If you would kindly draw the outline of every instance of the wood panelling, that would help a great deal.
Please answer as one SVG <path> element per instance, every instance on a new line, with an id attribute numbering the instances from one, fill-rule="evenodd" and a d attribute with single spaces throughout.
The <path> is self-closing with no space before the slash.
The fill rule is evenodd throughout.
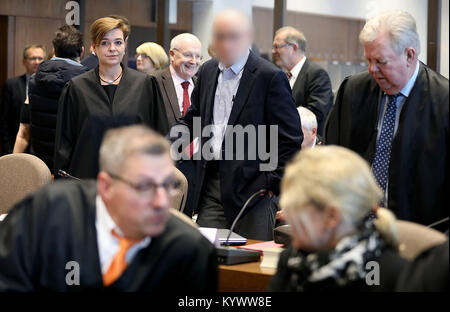
<path id="1" fill-rule="evenodd" d="M 53 50 L 52 41 L 53 40 L 55 31 L 65 23 L 64 19 L 43 18 L 27 17 L 19 16 L 15 18 L 14 51 L 14 75 L 16 76 L 24 73 L 24 68 L 22 63 L 23 55 L 23 50 L 27 45 L 36 43 L 39 44 L 43 44 L 46 48 L 48 54 L 51 54 Z"/>
<path id="2" fill-rule="evenodd" d="M 286 25 L 292 26 L 302 31 L 307 39 L 307 55 L 311 58 L 316 60 L 325 61 L 353 62 L 358 63 L 364 60 L 361 44 L 359 42 L 358 35 L 364 24 L 364 20 L 358 20 L 309 14 L 287 11 Z M 272 9 L 253 7 L 253 22 L 255 26 L 255 44 L 259 48 L 261 53 L 267 53 L 270 58 L 273 38 L 267 34 L 272 34 L 273 22 L 273 13 Z"/>
<path id="3" fill-rule="evenodd" d="M 37 1 L 35 0 L 1 0 L 0 11 L 0 15 L 9 15 L 16 16 L 33 17 L 54 18 L 58 19 L 60 18 L 64 18 L 65 12 L 65 6 L 68 1 L 56 0 Z"/>
<path id="4" fill-rule="evenodd" d="M 0 15 L 12 17 L 14 22 L 10 29 L 13 29 L 12 37 L 8 46 L 8 55 L 11 70 L 6 73 L 8 78 L 23 73 L 22 58 L 22 52 L 24 47 L 31 43 L 38 43 L 43 44 L 47 47 L 48 53 L 52 52 L 52 40 L 56 29 L 64 24 L 67 12 L 65 8 L 67 1 L 61 0 L 45 0 L 40 1 L 32 0 L 1 0 L 0 11 Z M 132 36 L 133 34 L 133 26 L 139 27 L 141 34 L 143 28 L 147 28 L 149 36 L 145 41 L 152 41 L 156 40 L 153 35 L 156 31 L 156 23 L 151 23 L 151 0 L 85 0 L 85 16 L 84 31 L 86 52 L 88 53 L 90 44 L 90 38 L 89 31 L 91 23 L 97 18 L 108 15 L 113 14 L 123 15 L 129 19 L 132 26 Z M 169 25 L 170 33 L 189 32 L 192 30 L 192 2 L 189 0 L 178 0 L 177 24 Z M 6 69 L 2 69 L 3 73 Z"/>

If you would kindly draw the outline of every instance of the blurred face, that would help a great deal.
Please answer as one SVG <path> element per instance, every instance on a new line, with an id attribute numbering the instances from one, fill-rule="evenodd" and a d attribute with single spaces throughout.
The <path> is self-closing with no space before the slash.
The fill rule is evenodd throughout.
<path id="1" fill-rule="evenodd" d="M 174 69 L 179 76 L 184 79 L 187 80 L 191 79 L 197 72 L 199 68 L 202 57 L 202 48 L 201 43 L 196 40 L 180 40 L 177 49 L 171 49 L 169 52 L 171 64 Z"/>
<path id="2" fill-rule="evenodd" d="M 246 21 L 242 20 L 242 17 L 231 14 L 227 15 L 221 16 L 215 20 L 213 28 L 212 48 L 215 53 L 216 58 L 227 67 L 231 66 L 244 56 L 250 47 L 252 40 L 251 31 L 249 26 Z"/>
<path id="3" fill-rule="evenodd" d="M 286 221 L 291 225 L 292 233 L 291 231 L 292 244 L 295 248 L 307 251 L 315 251 L 326 250 L 333 247 L 334 236 L 339 224 L 340 216 L 338 210 L 332 208 L 328 208 L 323 211 L 319 210 L 313 204 L 308 204 L 300 209 L 293 211 L 285 211 Z"/>
<path id="4" fill-rule="evenodd" d="M 106 33 L 106 34 L 98 46 L 94 46 L 95 53 L 98 57 L 100 66 L 112 66 L 119 65 L 122 60 L 125 53 L 126 41 L 123 37 L 123 32 L 119 29 L 114 29 Z"/>
<path id="5" fill-rule="evenodd" d="M 417 58 L 414 48 L 409 48 L 403 53 L 399 55 L 392 49 L 389 34 L 379 35 L 377 39 L 364 45 L 365 54 L 368 64 L 369 71 L 384 92 L 390 95 L 394 95 L 400 92 L 410 79 L 415 69 Z"/>
<path id="6" fill-rule="evenodd" d="M 149 56 L 148 56 L 145 54 L 138 54 L 136 61 L 137 70 L 145 73 L 149 74 L 155 71 L 155 68 L 153 63 Z"/>
<path id="7" fill-rule="evenodd" d="M 286 70 L 291 70 L 294 65 L 292 61 L 293 56 L 295 47 L 295 45 L 289 44 L 284 40 L 285 36 L 283 33 L 278 33 L 275 37 L 273 41 L 272 55 L 272 59 L 275 64 L 280 67 Z"/>
<path id="8" fill-rule="evenodd" d="M 26 72 L 31 75 L 31 74 L 35 73 L 40 63 L 44 60 L 45 56 L 45 52 L 40 48 L 29 48 L 27 52 L 27 56 L 23 61 L 23 63 L 26 69 Z"/>
<path id="9" fill-rule="evenodd" d="M 115 222 L 128 238 L 141 239 L 147 236 L 157 236 L 163 232 L 169 216 L 170 198 L 169 193 L 161 184 L 172 180 L 174 174 L 172 161 L 169 155 L 158 155 L 158 156 L 139 154 L 130 156 L 120 174 L 120 178 L 137 185 L 147 185 L 154 184 L 158 185 L 152 192 L 149 188 L 139 191 L 122 180 L 111 177 L 107 172 L 100 172 L 98 178 L 98 190 L 111 216 Z"/>
<path id="10" fill-rule="evenodd" d="M 316 128 L 312 128 L 312 130 L 309 130 L 305 129 L 302 125 L 302 129 L 304 137 L 303 140 L 302 145 L 302 149 L 305 148 L 311 148 L 313 145 L 316 139 L 317 130 Z"/>

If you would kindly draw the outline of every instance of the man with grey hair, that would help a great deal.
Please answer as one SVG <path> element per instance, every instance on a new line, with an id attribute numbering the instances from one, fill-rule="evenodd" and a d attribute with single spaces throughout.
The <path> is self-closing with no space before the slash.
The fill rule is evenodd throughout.
<path id="1" fill-rule="evenodd" d="M 304 107 L 298 107 L 297 109 L 299 113 L 301 122 L 302 131 L 304 136 L 302 144 L 302 149 L 307 148 L 313 148 L 317 145 L 321 144 L 320 136 L 317 134 L 318 125 L 316 117 L 313 112 L 308 109 Z"/>
<path id="2" fill-rule="evenodd" d="M 275 196 L 279 194 L 279 185 L 285 163 L 301 148 L 302 136 L 299 119 L 286 75 L 274 65 L 255 55 L 250 49 L 253 36 L 253 29 L 249 18 L 242 12 L 230 8 L 219 13 L 214 19 L 211 45 L 216 57 L 203 64 L 199 70 L 197 83 L 192 95 L 192 104 L 178 126 L 171 130 L 188 129 L 193 136 L 194 120 L 200 119 L 203 133 L 201 150 L 197 161 L 196 185 L 194 201 L 195 212 L 198 216 L 197 223 L 203 227 L 229 229 L 246 202 L 250 201 L 235 228 L 237 233 L 248 238 L 263 240 L 273 240 L 273 230 L 277 208 Z M 271 160 L 264 159 L 257 147 L 264 140 L 266 148 L 276 161 L 265 171 L 260 169 Z M 235 134 L 244 128 L 256 130 L 254 138 L 244 137 L 246 144 L 239 144 Z M 268 132 L 275 127 L 276 136 Z M 261 190 L 266 190 L 259 196 L 255 197 Z"/>
<path id="3" fill-rule="evenodd" d="M 100 149 L 100 171 L 96 181 L 59 181 L 44 187 L 15 205 L 0 226 L 0 291 L 78 291 L 89 290 L 177 292 L 212 292 L 216 290 L 217 270 L 214 247 L 191 225 L 169 213 L 170 197 L 178 191 L 178 184 L 175 179 L 173 162 L 169 154 L 170 146 L 166 139 L 145 126 L 130 126 L 107 131 Z"/>
<path id="4" fill-rule="evenodd" d="M 449 81 L 419 61 L 420 43 L 414 18 L 408 13 L 403 11 L 389 11 L 369 20 L 360 33 L 360 40 L 363 44 L 369 71 L 346 78 L 341 85 L 325 131 L 325 143 L 345 146 L 357 152 L 371 164 L 373 172 L 384 193 L 384 200 L 379 204 L 392 210 L 400 219 L 409 220 L 427 225 L 448 217 L 449 161 L 448 145 L 449 141 Z"/>
<path id="5" fill-rule="evenodd" d="M 318 122 L 318 133 L 322 135 L 323 128 L 329 112 L 333 103 L 333 96 L 331 82 L 328 73 L 322 67 L 315 63 L 308 60 L 305 55 L 306 49 L 306 39 L 303 33 L 291 26 L 286 26 L 277 30 L 273 42 L 272 54 L 274 63 L 285 71 L 288 78 L 297 107 L 303 106 L 307 108 L 315 114 Z"/>

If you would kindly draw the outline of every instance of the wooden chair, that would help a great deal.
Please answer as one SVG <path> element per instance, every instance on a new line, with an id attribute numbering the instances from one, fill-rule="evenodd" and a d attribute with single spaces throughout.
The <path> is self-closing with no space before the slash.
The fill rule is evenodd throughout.
<path id="1" fill-rule="evenodd" d="M 397 227 L 399 239 L 400 247 L 401 245 L 400 254 L 407 259 L 414 259 L 418 255 L 424 251 L 434 246 L 442 243 L 446 241 L 447 236 L 440 232 L 431 228 L 415 223 L 407 221 L 397 220 Z"/>
<path id="2" fill-rule="evenodd" d="M 188 184 L 186 177 L 184 175 L 179 169 L 175 168 L 175 175 L 177 180 L 181 183 L 180 192 L 176 196 L 172 197 L 171 202 L 171 207 L 181 212 L 183 212 L 186 202 L 187 198 Z"/>

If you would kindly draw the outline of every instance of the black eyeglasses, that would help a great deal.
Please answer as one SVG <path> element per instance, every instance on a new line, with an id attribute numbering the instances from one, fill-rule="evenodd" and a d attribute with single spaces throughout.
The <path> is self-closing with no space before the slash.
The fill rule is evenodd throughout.
<path id="1" fill-rule="evenodd" d="M 160 187 L 164 188 L 167 193 L 171 196 L 175 196 L 179 193 L 181 186 L 181 182 L 172 178 L 169 179 L 160 184 L 156 183 L 152 181 L 148 181 L 137 183 L 128 180 L 120 176 L 107 172 L 108 175 L 112 178 L 126 184 L 132 188 L 140 195 L 147 198 L 153 198 L 156 193 L 157 188 Z"/>
<path id="2" fill-rule="evenodd" d="M 275 44 L 273 45 L 273 49 L 276 50 L 289 46 L 294 45 L 291 43 L 284 43 L 286 44 L 281 44 L 279 45 Z"/>
<path id="3" fill-rule="evenodd" d="M 190 52 L 182 52 L 178 49 L 177 48 L 173 48 L 171 49 L 177 52 L 178 52 L 184 56 L 182 57 L 189 59 L 198 60 L 202 61 L 203 57 L 202 56 L 198 54 L 194 54 Z"/>

